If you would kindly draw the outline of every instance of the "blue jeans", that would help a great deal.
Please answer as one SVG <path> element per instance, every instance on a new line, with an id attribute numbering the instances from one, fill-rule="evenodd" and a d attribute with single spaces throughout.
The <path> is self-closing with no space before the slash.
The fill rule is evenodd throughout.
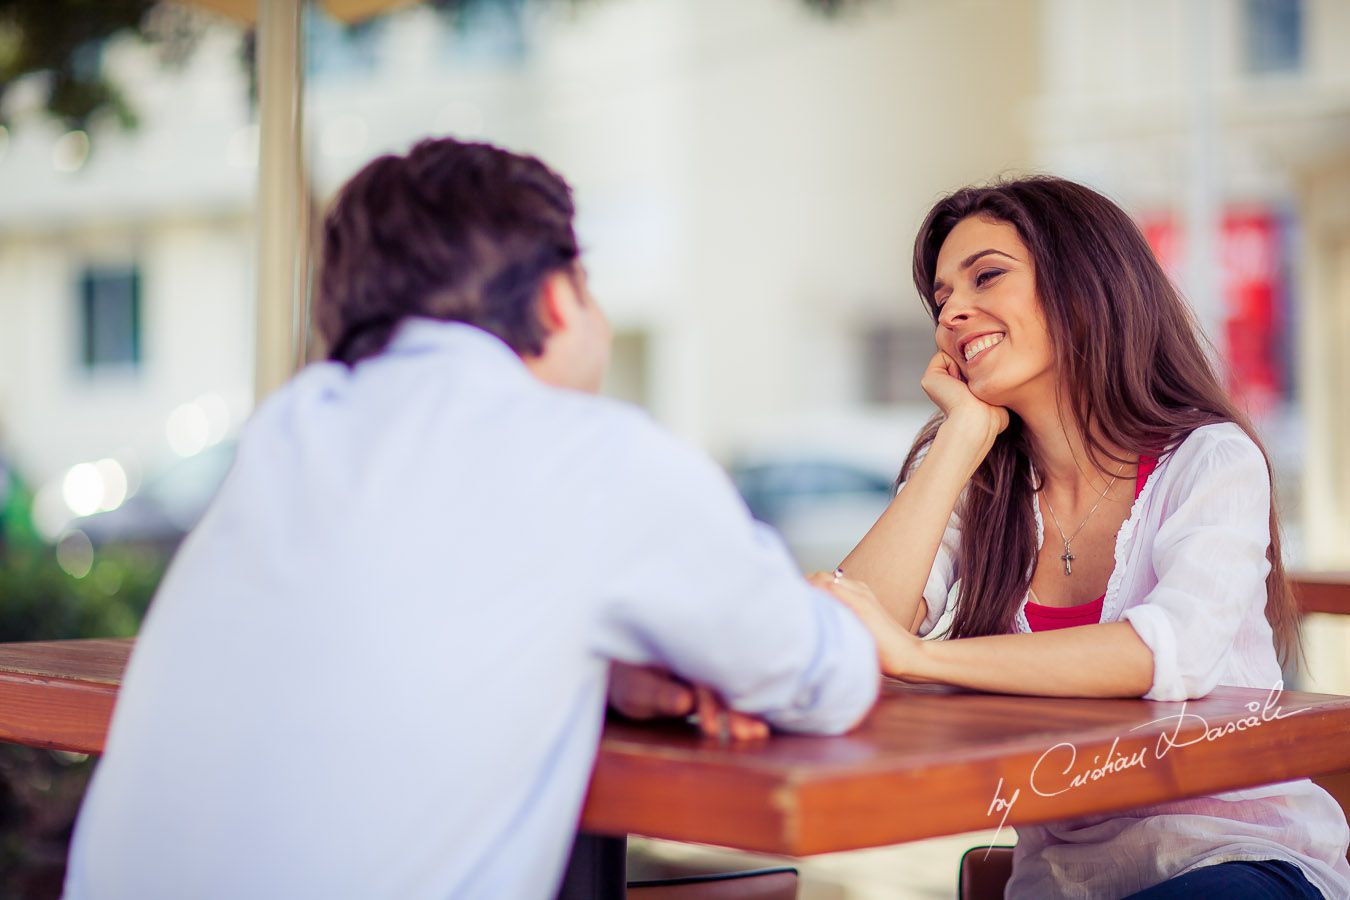
<path id="1" fill-rule="evenodd" d="M 1221 897 L 1225 900 L 1287 900 L 1292 897 L 1301 900 L 1323 900 L 1321 893 L 1310 884 L 1296 865 L 1285 861 L 1263 860 L 1227 862 L 1196 869 L 1131 895 L 1125 900 L 1188 900 L 1199 897 Z"/>

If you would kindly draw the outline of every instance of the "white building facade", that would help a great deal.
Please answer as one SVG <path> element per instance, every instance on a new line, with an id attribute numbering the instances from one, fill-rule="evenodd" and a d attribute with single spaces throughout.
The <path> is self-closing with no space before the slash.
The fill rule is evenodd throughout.
<path id="1" fill-rule="evenodd" d="M 525 4 L 523 16 L 455 25 L 422 8 L 390 16 L 350 33 L 317 18 L 308 44 L 307 155 L 317 206 L 369 158 L 435 133 L 480 138 L 540 155 L 573 182 L 593 286 L 618 329 L 612 392 L 642 403 L 670 426 L 726 457 L 767 429 L 806 433 L 821 414 L 846 424 L 855 411 L 905 423 L 881 455 L 899 464 L 910 424 L 925 406 L 917 386 L 932 332 L 908 278 L 913 234 L 928 205 L 945 190 L 1025 166 L 1031 155 L 1023 123 L 1034 88 L 1037 33 L 1032 0 L 870 5 L 829 20 L 796 0 L 615 0 L 587 5 Z M 72 137 L 22 109 L 0 152 L 0 423 L 4 444 L 30 479 L 47 483 L 80 461 L 115 457 L 134 475 L 234 428 L 248 412 L 251 397 L 256 134 L 236 27 L 213 23 L 184 71 L 165 71 L 134 42 L 110 48 L 109 60 L 143 119 L 141 130 L 95 129 Z"/>

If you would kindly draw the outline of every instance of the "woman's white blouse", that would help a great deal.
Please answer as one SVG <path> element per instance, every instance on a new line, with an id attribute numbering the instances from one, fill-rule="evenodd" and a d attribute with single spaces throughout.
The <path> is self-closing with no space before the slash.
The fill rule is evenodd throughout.
<path id="1" fill-rule="evenodd" d="M 1282 678 L 1265 612 L 1270 486 L 1264 455 L 1239 427 L 1227 422 L 1195 429 L 1151 474 L 1116 539 L 1114 567 L 1103 602 L 1102 622 L 1128 621 L 1154 654 L 1154 681 L 1145 699 L 1178 700 L 1201 697 L 1219 684 L 1271 690 Z M 1294 863 L 1327 898 L 1350 898 L 1350 867 L 1345 859 L 1350 834 L 1343 811 L 1326 792 L 1305 779 L 1264 787 L 1172 802 L 1095 817 L 1020 828 L 1008 898 L 1119 898 L 1197 867 L 1235 860 L 1281 859 Z M 920 635 L 940 637 L 950 622 L 958 593 L 960 521 L 952 516 L 923 594 L 928 610 Z M 1024 601 L 1015 621 L 1018 632 L 1029 632 Z M 1039 507 L 1036 516 L 1038 548 L 1044 535 Z"/>

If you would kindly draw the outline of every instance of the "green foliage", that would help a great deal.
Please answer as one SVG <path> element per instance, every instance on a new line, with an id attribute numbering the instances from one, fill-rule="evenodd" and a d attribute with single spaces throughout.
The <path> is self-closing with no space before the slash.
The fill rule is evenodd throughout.
<path id="1" fill-rule="evenodd" d="M 59 566 L 52 547 L 14 547 L 0 563 L 0 642 L 129 636 L 134 635 L 165 566 L 159 555 L 130 548 L 99 551 L 90 572 L 82 578 L 74 578 Z"/>
<path id="2" fill-rule="evenodd" d="M 11 540 L 0 549 L 0 642 L 129 636 L 135 633 L 166 565 L 162 557 L 152 551 L 122 548 L 97 551 L 90 573 L 77 579 L 59 567 L 54 549 L 32 539 Z M 30 900 L 55 900 L 60 896 L 68 841 L 94 763 L 88 757 L 0 743 L 0 897 Z"/>
<path id="3" fill-rule="evenodd" d="M 0 124 L 4 121 L 3 101 L 9 87 L 26 76 L 39 73 L 45 76 L 43 105 L 50 115 L 72 128 L 81 128 L 98 113 L 110 112 L 127 128 L 135 124 L 134 114 L 119 89 L 103 75 L 102 54 L 105 41 L 122 33 L 140 33 L 157 0 L 0 0 Z"/>

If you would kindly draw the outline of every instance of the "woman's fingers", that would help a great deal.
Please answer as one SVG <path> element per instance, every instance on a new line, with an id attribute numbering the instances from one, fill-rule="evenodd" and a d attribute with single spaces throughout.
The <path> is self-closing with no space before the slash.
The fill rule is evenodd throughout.
<path id="1" fill-rule="evenodd" d="M 877 647 L 878 659 L 883 674 L 900 676 L 908 670 L 908 657 L 919 640 L 898 622 L 882 605 L 867 583 L 832 574 L 817 572 L 807 576 L 811 584 L 826 590 L 855 615 L 871 635 Z"/>
<path id="2" fill-rule="evenodd" d="M 807 575 L 807 579 L 813 586 L 826 590 L 836 597 L 842 600 L 846 597 L 863 602 L 874 599 L 874 595 L 870 588 L 865 583 L 837 573 L 814 572 Z"/>
<path id="3" fill-rule="evenodd" d="M 961 370 L 955 359 L 940 349 L 930 360 L 924 375 L 945 375 L 963 383 L 965 379 Z"/>
<path id="4" fill-rule="evenodd" d="M 834 579 L 833 573 L 827 573 L 819 571 L 806 574 L 806 578 L 809 583 L 818 588 L 827 589 Z"/>
<path id="5" fill-rule="evenodd" d="M 974 417 L 989 428 L 992 435 L 1000 434 L 1009 424 L 1009 415 L 1006 408 L 988 404 L 974 395 L 967 383 L 956 360 L 942 351 L 938 351 L 930 361 L 921 381 L 921 388 L 949 420 L 956 416 Z"/>

